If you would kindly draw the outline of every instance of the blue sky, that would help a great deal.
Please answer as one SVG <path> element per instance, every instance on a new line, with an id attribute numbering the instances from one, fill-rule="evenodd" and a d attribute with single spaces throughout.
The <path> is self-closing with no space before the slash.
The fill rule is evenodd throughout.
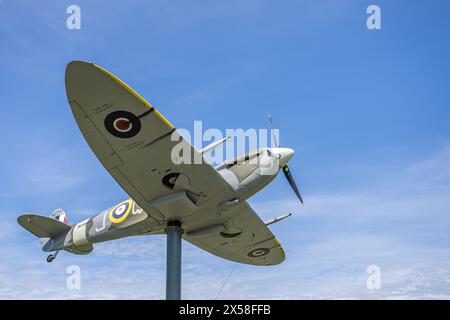
<path id="1" fill-rule="evenodd" d="M 164 297 L 165 245 L 163 236 L 128 239 L 97 245 L 90 256 L 76 256 L 63 253 L 50 265 L 36 240 L 17 225 L 16 217 L 25 212 L 48 214 L 58 206 L 65 209 L 73 223 L 95 214 L 127 197 L 97 160 L 80 134 L 66 100 L 63 69 L 70 60 L 92 61 L 116 74 L 152 103 L 175 127 L 191 129 L 195 120 L 202 120 L 205 128 L 267 128 L 267 114 L 271 112 L 280 131 L 282 144 L 297 150 L 290 167 L 303 192 L 306 207 L 299 207 L 286 181 L 281 176 L 249 202 L 264 219 L 292 211 L 294 217 L 271 227 L 285 248 L 288 257 L 282 265 L 266 268 L 236 265 L 184 243 L 183 297 L 199 299 L 214 299 L 231 271 L 236 268 L 218 298 L 282 299 L 287 298 L 389 298 L 450 298 L 450 47 L 449 1 L 220 1 L 130 1 L 113 3 L 105 1 L 47 1 L 1 0 L 0 5 L 0 109 L 2 142 L 0 204 L 2 219 L 0 225 L 0 298 L 141 298 L 156 299 Z M 379 4 L 382 14 L 382 30 L 369 31 L 366 26 L 368 4 Z M 66 289 L 66 266 L 78 264 L 82 272 L 82 290 Z M 66 7 L 72 3 L 81 6 L 81 30 L 66 29 Z M 367 267 L 374 264 L 381 268 L 382 289 L 366 289 Z"/>

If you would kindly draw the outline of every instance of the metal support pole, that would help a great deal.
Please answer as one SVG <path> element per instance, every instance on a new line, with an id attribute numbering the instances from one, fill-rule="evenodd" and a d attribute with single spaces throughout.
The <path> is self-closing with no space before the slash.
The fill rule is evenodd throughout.
<path id="1" fill-rule="evenodd" d="M 180 221 L 172 221 L 167 224 L 166 232 L 167 236 L 167 251 L 166 274 L 166 300 L 181 300 L 181 255 L 182 251 L 181 242 L 182 229 Z"/>

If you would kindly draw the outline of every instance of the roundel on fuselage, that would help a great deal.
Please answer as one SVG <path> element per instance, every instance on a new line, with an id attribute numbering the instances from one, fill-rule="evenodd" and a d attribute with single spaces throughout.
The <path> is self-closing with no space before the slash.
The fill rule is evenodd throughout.
<path id="1" fill-rule="evenodd" d="M 119 204 L 109 211 L 109 218 L 112 223 L 120 223 L 124 221 L 126 219 L 130 212 L 132 208 L 132 200 L 127 200 Z"/>

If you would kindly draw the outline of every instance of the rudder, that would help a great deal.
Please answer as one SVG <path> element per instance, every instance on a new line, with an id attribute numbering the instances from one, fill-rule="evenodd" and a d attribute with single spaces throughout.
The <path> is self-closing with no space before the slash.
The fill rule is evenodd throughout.
<path id="1" fill-rule="evenodd" d="M 64 210 L 60 208 L 57 209 L 56 209 L 51 213 L 50 217 L 55 219 L 63 223 L 68 224 L 68 216 Z"/>

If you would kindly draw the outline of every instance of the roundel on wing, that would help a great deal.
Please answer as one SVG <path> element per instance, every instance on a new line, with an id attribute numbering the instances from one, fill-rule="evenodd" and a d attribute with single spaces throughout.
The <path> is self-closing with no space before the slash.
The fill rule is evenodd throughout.
<path id="1" fill-rule="evenodd" d="M 270 249 L 268 248 L 258 248 L 253 250 L 249 252 L 248 251 L 248 256 L 251 257 L 256 258 L 261 257 L 267 255 L 270 251 Z"/>
<path id="2" fill-rule="evenodd" d="M 164 178 L 163 176 L 162 182 L 164 185 L 170 189 L 173 189 L 175 185 L 176 181 L 180 174 L 181 173 L 169 173 L 171 174 L 167 174 Z"/>
<path id="3" fill-rule="evenodd" d="M 104 121 L 104 125 L 107 131 L 112 135 L 119 138 L 130 138 L 138 134 L 141 128 L 141 123 L 138 117 L 132 113 L 127 111 L 116 111 L 107 115 Z"/>
<path id="4" fill-rule="evenodd" d="M 132 202 L 131 200 L 127 200 L 114 207 L 109 213 L 109 218 L 112 223 L 119 223 L 125 220 L 129 214 L 132 208 Z"/>

